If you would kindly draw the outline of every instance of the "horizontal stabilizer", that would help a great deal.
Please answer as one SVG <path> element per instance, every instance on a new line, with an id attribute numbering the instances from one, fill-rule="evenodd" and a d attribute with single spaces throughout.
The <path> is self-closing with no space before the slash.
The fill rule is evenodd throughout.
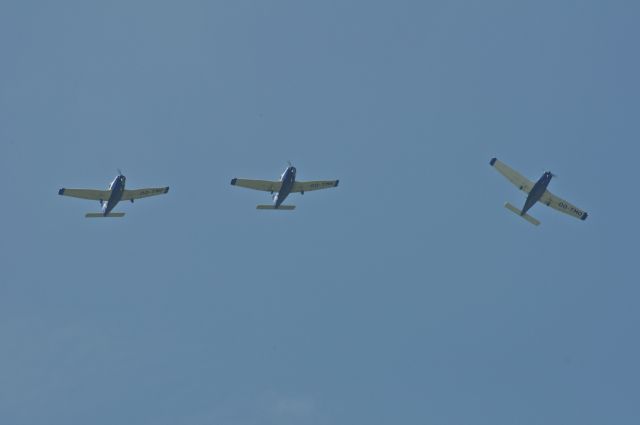
<path id="1" fill-rule="evenodd" d="M 86 219 L 87 218 L 95 218 L 114 217 L 122 217 L 126 214 L 125 213 L 117 212 L 112 212 L 107 215 L 105 215 L 102 213 L 89 213 L 85 214 Z"/>
<path id="2" fill-rule="evenodd" d="M 281 206 L 277 207 L 274 205 L 257 205 L 256 209 L 263 210 L 294 210 L 296 206 L 292 205 L 279 205 Z"/>
<path id="3" fill-rule="evenodd" d="M 511 204 L 507 202 L 504 206 L 511 211 L 516 214 L 520 216 L 532 224 L 536 226 L 540 225 L 540 221 L 539 221 L 533 217 L 527 214 L 522 215 L 522 211 L 517 208 Z"/>

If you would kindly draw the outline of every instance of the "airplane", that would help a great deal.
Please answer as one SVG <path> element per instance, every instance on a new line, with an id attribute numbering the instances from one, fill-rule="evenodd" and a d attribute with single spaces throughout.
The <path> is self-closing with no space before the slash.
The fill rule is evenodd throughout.
<path id="1" fill-rule="evenodd" d="M 63 188 L 59 190 L 58 195 L 99 201 L 102 208 L 102 212 L 84 214 L 88 218 L 111 217 L 122 217 L 126 214 L 122 212 L 111 212 L 120 201 L 128 201 L 132 202 L 136 199 L 165 194 L 169 191 L 169 187 L 153 188 L 130 190 L 125 189 L 126 177 L 118 170 L 119 175 L 112 181 L 107 190 L 79 189 L 69 189 Z"/>
<path id="2" fill-rule="evenodd" d="M 545 172 L 535 184 L 496 158 L 490 159 L 490 165 L 494 167 L 517 187 L 528 195 L 522 210 L 520 210 L 508 202 L 504 206 L 514 213 L 517 214 L 532 224 L 538 226 L 541 222 L 531 216 L 527 213 L 538 201 L 559 211 L 580 219 L 584 221 L 588 215 L 587 213 L 564 200 L 551 193 L 547 188 L 551 180 L 555 175 L 550 172 Z"/>
<path id="3" fill-rule="evenodd" d="M 257 190 L 269 192 L 273 195 L 273 205 L 257 205 L 256 209 L 267 210 L 291 210 L 295 209 L 295 205 L 283 205 L 284 201 L 290 193 L 301 193 L 302 195 L 306 192 L 310 191 L 337 187 L 340 180 L 318 181 L 310 181 L 304 182 L 300 181 L 296 181 L 296 168 L 290 164 L 283 173 L 279 181 L 252 180 L 235 178 L 231 179 L 231 185 Z"/>

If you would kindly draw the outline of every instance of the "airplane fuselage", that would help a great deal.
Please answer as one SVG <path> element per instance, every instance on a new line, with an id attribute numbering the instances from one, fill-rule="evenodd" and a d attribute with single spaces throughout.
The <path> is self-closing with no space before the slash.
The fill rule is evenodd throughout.
<path id="1" fill-rule="evenodd" d="M 103 208 L 103 215 L 106 216 L 112 211 L 122 198 L 125 188 L 126 181 L 126 177 L 122 175 L 118 175 L 110 185 L 109 188 L 111 192 L 110 196 L 108 200 L 100 200 Z"/>
<path id="2" fill-rule="evenodd" d="M 274 197 L 274 205 L 277 209 L 284 201 L 291 192 L 293 188 L 295 182 L 296 174 L 296 168 L 291 166 L 286 169 L 281 178 L 281 187 L 277 194 Z"/>
<path id="3" fill-rule="evenodd" d="M 529 209 L 539 201 L 545 192 L 553 176 L 552 172 L 545 172 L 542 176 L 534 185 L 532 189 L 529 193 L 524 205 L 521 215 L 525 215 Z"/>

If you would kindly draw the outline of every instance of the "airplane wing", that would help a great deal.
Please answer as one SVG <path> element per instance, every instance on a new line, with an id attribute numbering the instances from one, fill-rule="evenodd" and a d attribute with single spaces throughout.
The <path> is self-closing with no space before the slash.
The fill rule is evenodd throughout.
<path id="1" fill-rule="evenodd" d="M 165 194 L 169 191 L 169 187 L 162 187 L 160 188 L 148 188 L 132 190 L 124 190 L 123 195 L 121 199 L 123 201 L 128 201 L 143 198 L 159 195 Z"/>
<path id="2" fill-rule="evenodd" d="M 281 187 L 281 181 L 252 180 L 235 178 L 231 180 L 231 185 L 243 187 L 251 189 L 269 192 L 278 192 Z"/>
<path id="3" fill-rule="evenodd" d="M 295 181 L 291 193 L 301 192 L 301 193 L 309 191 L 324 189 L 330 188 L 337 187 L 339 183 L 339 180 L 331 180 L 327 181 L 309 181 L 305 182 L 301 181 Z"/>
<path id="4" fill-rule="evenodd" d="M 588 215 L 588 214 L 574 206 L 568 202 L 546 190 L 542 196 L 540 202 L 559 211 L 580 219 L 585 221 Z"/>
<path id="5" fill-rule="evenodd" d="M 502 162 L 494 158 L 490 162 L 490 164 L 509 180 L 518 188 L 528 194 L 532 189 L 535 184 Z"/>
<path id="6" fill-rule="evenodd" d="M 77 189 L 69 189 L 63 188 L 59 190 L 59 195 L 91 200 L 100 201 L 104 201 L 108 200 L 111 194 L 111 191 L 107 190 Z"/>

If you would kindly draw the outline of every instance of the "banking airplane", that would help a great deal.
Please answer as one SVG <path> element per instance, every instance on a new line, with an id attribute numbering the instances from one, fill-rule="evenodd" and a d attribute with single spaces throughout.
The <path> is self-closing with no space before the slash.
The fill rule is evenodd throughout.
<path id="1" fill-rule="evenodd" d="M 169 191 L 169 187 L 128 190 L 125 189 L 126 178 L 119 170 L 119 175 L 112 181 L 107 190 L 79 189 L 69 189 L 63 188 L 59 190 L 59 195 L 99 201 L 103 211 L 99 213 L 88 213 L 84 216 L 88 218 L 105 217 L 123 217 L 126 213 L 116 212 L 111 212 L 120 201 L 130 201 L 133 203 L 135 199 L 143 198 L 158 195 L 165 194 Z"/>
<path id="2" fill-rule="evenodd" d="M 284 205 L 282 204 L 289 194 L 298 192 L 302 194 L 309 191 L 338 187 L 339 180 L 321 181 L 307 181 L 309 182 L 296 181 L 296 167 L 289 165 L 282 175 L 280 181 L 251 180 L 235 178 L 231 180 L 231 185 L 269 192 L 273 195 L 273 205 L 258 205 L 256 209 L 272 209 L 291 210 L 295 209 L 295 205 Z"/>
<path id="3" fill-rule="evenodd" d="M 494 167 L 517 187 L 528 195 L 522 210 L 518 209 L 511 204 L 507 202 L 505 207 L 536 226 L 540 224 L 538 220 L 527 214 L 528 210 L 538 201 L 557 210 L 582 220 L 586 220 L 588 214 L 548 191 L 547 187 L 554 176 L 551 172 L 545 172 L 539 180 L 535 184 L 505 164 L 493 157 L 489 163 Z"/>

